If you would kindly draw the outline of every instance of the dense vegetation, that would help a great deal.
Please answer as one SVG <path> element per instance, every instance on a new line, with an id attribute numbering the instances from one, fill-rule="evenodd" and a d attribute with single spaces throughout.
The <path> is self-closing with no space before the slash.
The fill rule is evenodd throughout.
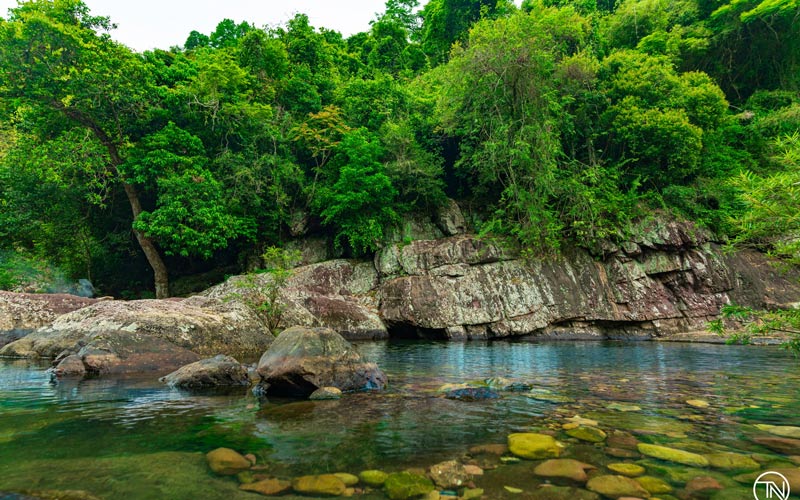
<path id="1" fill-rule="evenodd" d="M 20 3 L 0 25 L 0 287 L 13 286 L 21 261 L 47 261 L 72 277 L 90 277 L 103 292 L 155 289 L 158 296 L 168 296 L 170 278 L 240 263 L 243 256 L 289 240 L 299 221 L 330 238 L 342 255 L 365 256 L 379 248 L 407 213 L 432 211 L 450 196 L 473 208 L 470 219 L 483 233 L 510 238 L 536 257 L 575 243 L 600 253 L 606 242 L 625 238 L 631 222 L 657 209 L 690 219 L 737 243 L 755 245 L 797 262 L 800 227 L 797 207 L 800 172 L 800 10 L 797 0 L 527 0 L 518 8 L 506 0 L 431 0 L 420 8 L 415 0 L 389 0 L 366 32 L 344 38 L 337 32 L 310 26 L 307 16 L 297 15 L 283 28 L 268 30 L 226 19 L 210 35 L 192 31 L 183 47 L 137 53 L 111 40 L 111 20 L 93 15 L 79 0 L 33 0 Z"/>

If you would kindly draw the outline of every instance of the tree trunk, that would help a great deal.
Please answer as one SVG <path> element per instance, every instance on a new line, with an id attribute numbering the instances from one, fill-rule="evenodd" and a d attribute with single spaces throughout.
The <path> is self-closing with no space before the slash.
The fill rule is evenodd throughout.
<path id="1" fill-rule="evenodd" d="M 157 299 L 162 299 L 170 297 L 169 290 L 169 278 L 167 268 L 158 250 L 155 246 L 154 242 L 139 230 L 133 229 L 136 238 L 154 272 L 155 290 Z M 128 183 L 123 183 L 124 188 L 133 212 L 133 224 L 137 221 L 142 211 L 141 204 L 138 195 L 134 186 Z"/>
<path id="2" fill-rule="evenodd" d="M 115 170 L 123 163 L 117 144 L 109 135 L 92 117 L 78 109 L 66 107 L 60 100 L 51 100 L 50 104 L 69 118 L 89 128 L 100 142 L 106 147 Z M 169 280 L 167 267 L 153 241 L 142 232 L 134 229 L 134 234 L 150 265 L 154 272 L 156 298 L 161 299 L 169 297 Z M 122 183 L 131 207 L 133 215 L 133 225 L 137 221 L 142 211 L 141 203 L 134 185 L 127 182 L 123 179 Z"/>

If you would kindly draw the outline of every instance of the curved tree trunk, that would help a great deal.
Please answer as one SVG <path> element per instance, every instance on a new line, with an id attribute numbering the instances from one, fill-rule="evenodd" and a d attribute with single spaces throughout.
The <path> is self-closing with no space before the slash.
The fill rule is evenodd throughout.
<path id="1" fill-rule="evenodd" d="M 67 107 L 60 100 L 54 100 L 49 103 L 69 118 L 85 126 L 92 131 L 95 136 L 108 151 L 113 166 L 115 170 L 123 163 L 117 144 L 105 130 L 87 114 L 77 109 Z M 153 240 L 140 231 L 134 229 L 134 234 L 154 273 L 155 288 L 156 298 L 162 299 L 170 297 L 168 270 Z M 141 203 L 134 185 L 120 179 L 133 212 L 133 225 L 137 221 L 142 211 Z"/>
<path id="2" fill-rule="evenodd" d="M 167 268 L 160 254 L 153 241 L 142 232 L 135 229 L 133 231 L 154 273 L 155 288 L 156 298 L 161 299 L 169 297 L 169 280 Z M 124 188 L 133 212 L 133 224 L 137 221 L 142 210 L 138 194 L 134 186 L 127 183 L 123 183 Z"/>

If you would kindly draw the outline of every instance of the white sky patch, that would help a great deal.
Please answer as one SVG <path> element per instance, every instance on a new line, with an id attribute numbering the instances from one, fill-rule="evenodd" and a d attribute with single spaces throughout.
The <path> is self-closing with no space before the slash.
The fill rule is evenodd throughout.
<path id="1" fill-rule="evenodd" d="M 167 49 L 172 46 L 182 46 L 191 31 L 195 30 L 209 35 L 222 19 L 229 18 L 237 22 L 247 21 L 258 27 L 282 25 L 297 13 L 306 13 L 314 27 L 323 27 L 341 32 L 346 37 L 355 33 L 368 30 L 370 21 L 375 19 L 375 15 L 384 11 L 385 0 L 289 0 L 285 1 L 265 0 L 261 1 L 245 0 L 138 0 L 134 2 L 123 0 L 84 0 L 94 15 L 109 16 L 119 27 L 111 33 L 115 39 L 138 51 L 142 51 L 157 48 Z M 0 16 L 7 19 L 7 10 L 17 5 L 16 0 L 0 0 Z"/>

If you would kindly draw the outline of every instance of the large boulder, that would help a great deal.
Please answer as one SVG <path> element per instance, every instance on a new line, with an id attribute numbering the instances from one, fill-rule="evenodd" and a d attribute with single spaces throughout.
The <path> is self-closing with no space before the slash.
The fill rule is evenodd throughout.
<path id="1" fill-rule="evenodd" d="M 168 373 L 182 366 L 199 360 L 199 355 L 164 339 L 144 334 L 115 331 L 93 333 L 83 338 L 72 347 L 63 351 L 55 361 L 52 373 L 57 377 L 73 377 L 143 373 L 151 372 L 157 375 Z"/>
<path id="2" fill-rule="evenodd" d="M 43 358 L 56 358 L 53 374 L 57 376 L 72 376 L 141 373 L 167 374 L 183 366 L 200 360 L 202 355 L 224 354 L 255 357 L 269 346 L 273 338 L 259 317 L 249 308 L 241 304 L 202 297 L 193 297 L 188 299 L 100 302 L 61 316 L 49 326 L 43 328 L 0 349 L 0 356 Z"/>
<path id="3" fill-rule="evenodd" d="M 128 351 L 138 345 L 145 347 L 148 341 L 160 341 L 203 356 L 214 355 L 220 353 L 235 356 L 252 357 L 262 353 L 271 343 L 273 338 L 263 322 L 250 308 L 234 301 L 227 302 L 205 297 L 192 297 L 187 299 L 100 302 L 61 316 L 50 325 L 4 347 L 0 352 L 0 356 L 53 358 L 65 351 L 79 351 L 90 346 Z"/>
<path id="4" fill-rule="evenodd" d="M 291 275 L 278 291 L 277 304 L 281 310 L 278 327 L 282 329 L 294 326 L 317 327 L 328 327 L 350 340 L 384 339 L 388 337 L 387 329 L 377 313 L 377 302 L 371 293 L 378 285 L 378 275 L 372 263 L 339 259 L 300 267 L 292 270 Z M 276 286 L 272 275 L 268 273 L 232 277 L 224 283 L 206 290 L 202 295 L 228 301 L 234 301 L 253 307 L 258 313 L 258 304 L 264 300 Z"/>
<path id="5" fill-rule="evenodd" d="M 16 293 L 0 291 L 0 347 L 14 341 L 39 328 L 49 325 L 59 316 L 88 306 L 98 302 L 98 299 L 93 299 L 63 294 L 38 294 Z"/>
<path id="6" fill-rule="evenodd" d="M 188 389 L 197 389 L 223 387 L 248 386 L 250 382 L 247 369 L 232 357 L 223 355 L 217 356 L 186 365 L 160 379 L 164 383 L 172 387 Z"/>
<path id="7" fill-rule="evenodd" d="M 354 347 L 341 336 L 331 329 L 319 328 L 293 327 L 282 332 L 260 359 L 258 366 L 258 373 L 261 378 L 259 385 L 262 393 L 269 395 L 307 396 L 322 387 L 335 387 L 343 391 L 374 390 L 384 389 L 387 381 L 385 374 L 373 363 L 364 361 Z"/>

